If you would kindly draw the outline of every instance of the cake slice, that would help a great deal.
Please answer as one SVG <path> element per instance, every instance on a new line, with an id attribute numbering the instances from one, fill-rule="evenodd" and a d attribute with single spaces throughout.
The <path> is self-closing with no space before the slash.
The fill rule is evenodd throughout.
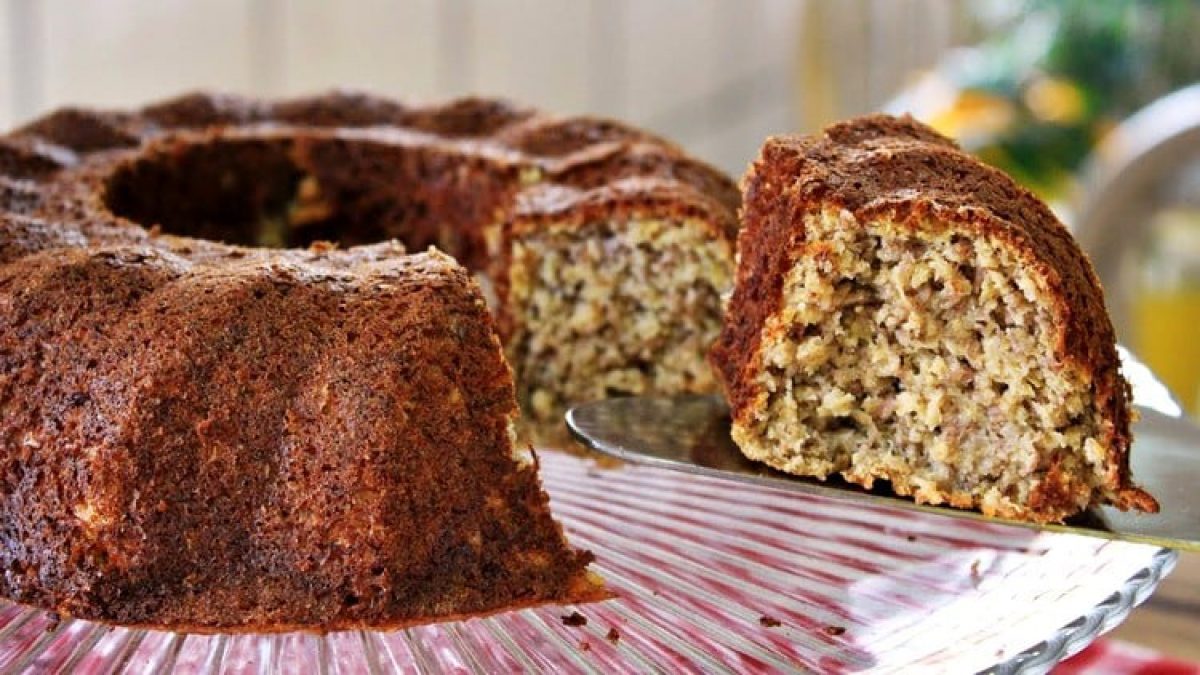
<path id="1" fill-rule="evenodd" d="M 730 401 L 734 439 L 746 456 L 789 473 L 824 478 L 835 474 L 866 487 L 885 479 L 896 493 L 927 503 L 978 509 L 988 515 L 1042 522 L 1057 522 L 1096 503 L 1157 512 L 1155 498 L 1132 484 L 1129 467 L 1131 392 L 1120 372 L 1113 331 L 1094 269 L 1067 231 L 1043 203 L 1004 174 L 969 157 L 952 142 L 911 119 L 875 115 L 833 125 L 817 136 L 769 138 L 744 180 L 744 206 L 737 275 L 722 334 L 711 355 Z"/>

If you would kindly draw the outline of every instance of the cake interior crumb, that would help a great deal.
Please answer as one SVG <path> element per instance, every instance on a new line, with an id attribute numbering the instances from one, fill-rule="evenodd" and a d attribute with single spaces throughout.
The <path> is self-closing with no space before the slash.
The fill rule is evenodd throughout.
<path id="1" fill-rule="evenodd" d="M 634 219 L 539 227 L 513 242 L 508 301 L 516 319 L 517 331 L 508 339 L 507 356 L 515 371 L 519 400 L 527 422 L 561 429 L 563 414 L 570 405 L 615 396 L 694 393 L 714 391 L 717 384 L 705 357 L 721 328 L 721 296 L 730 283 L 730 243 L 712 236 L 708 224 L 691 220 Z"/>
<path id="2" fill-rule="evenodd" d="M 784 308 L 767 322 L 761 348 L 763 397 L 752 418 L 734 426 L 734 438 L 747 455 L 788 472 L 824 478 L 834 473 L 869 487 L 877 479 L 889 480 L 896 491 L 929 503 L 981 508 L 986 513 L 1019 516 L 1053 466 L 1070 479 L 1087 482 L 1068 491 L 1078 501 L 1067 512 L 1086 506 L 1103 489 L 1107 455 L 1100 443 L 1100 416 L 1081 369 L 1054 361 L 1056 329 L 1047 288 L 1017 251 L 987 237 L 973 237 L 939 222 L 902 223 L 881 219 L 859 224 L 849 212 L 828 209 L 805 219 L 806 246 L 784 280 Z"/>

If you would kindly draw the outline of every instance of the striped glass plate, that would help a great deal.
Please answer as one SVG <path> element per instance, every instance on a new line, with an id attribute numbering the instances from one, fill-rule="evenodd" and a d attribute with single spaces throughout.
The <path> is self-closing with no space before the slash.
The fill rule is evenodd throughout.
<path id="1" fill-rule="evenodd" d="M 573 542 L 596 552 L 596 568 L 619 598 L 575 607 L 551 606 L 393 632 L 342 632 L 321 637 L 308 634 L 208 636 L 113 628 L 67 619 L 55 626 L 46 613 L 14 605 L 0 605 L 0 669 L 4 672 L 180 672 L 193 673 L 346 672 L 438 672 L 859 671 L 892 672 L 920 667 L 920 672 L 1043 672 L 1121 621 L 1131 608 L 1146 598 L 1175 561 L 1175 553 L 1154 547 L 1028 530 L 846 502 L 642 467 L 600 469 L 574 456 L 542 452 L 544 482 Z M 576 611 L 587 625 L 568 625 L 563 619 Z"/>

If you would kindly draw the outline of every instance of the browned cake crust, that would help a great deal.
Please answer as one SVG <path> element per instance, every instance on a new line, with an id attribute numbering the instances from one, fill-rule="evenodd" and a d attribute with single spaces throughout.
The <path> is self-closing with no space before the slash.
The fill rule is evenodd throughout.
<path id="1" fill-rule="evenodd" d="M 518 375 L 518 399 L 523 411 L 522 432 L 544 440 L 561 441 L 565 406 L 609 395 L 713 392 L 717 384 L 703 356 L 720 327 L 719 299 L 732 275 L 738 189 L 726 176 L 649 133 L 611 120 L 555 117 L 500 101 L 468 98 L 441 105 L 416 107 L 360 94 L 339 93 L 275 103 L 197 93 L 127 113 L 63 109 L 0 138 L 0 174 L 36 185 L 37 203 L 15 200 L 11 211 L 63 226 L 97 242 L 146 235 L 129 222 L 160 226 L 160 232 L 251 246 L 302 247 L 316 240 L 347 247 L 396 238 L 413 251 L 435 245 L 490 281 L 496 295 L 490 297 L 508 357 Z M 622 302 L 621 312 L 657 315 L 675 330 L 615 344 L 610 329 L 543 316 L 548 311 L 596 313 L 597 289 L 566 283 L 563 273 L 596 288 L 617 277 L 637 279 L 661 303 Z M 690 234 L 636 245 L 650 223 Z M 584 240 L 601 242 L 610 261 L 579 253 Z M 591 343 L 572 353 L 538 346 L 565 341 Z M 513 272 L 511 249 L 521 243 L 528 253 Z M 690 308 L 678 304 L 697 288 L 706 299 Z M 678 276 L 668 273 L 681 257 L 688 265 Z M 572 269 L 546 267 L 549 259 L 561 260 Z M 548 293 L 559 300 L 552 308 L 541 302 Z M 689 277 L 697 266 L 703 270 L 700 283 Z M 554 192 L 552 203 L 538 196 Z M 509 283 L 514 272 L 524 283 Z"/>
<path id="2" fill-rule="evenodd" d="M 585 573 L 590 554 L 570 549 L 552 518 L 533 463 L 513 455 L 514 387 L 489 310 L 470 271 L 490 270 L 505 303 L 505 231 L 552 213 L 567 225 L 584 213 L 662 218 L 699 213 L 717 241 L 730 242 L 738 192 L 723 176 L 647 133 L 610 121 L 556 118 L 498 101 L 470 99 L 419 108 L 359 94 L 338 94 L 274 103 L 196 93 L 125 114 L 64 108 L 0 139 L 0 595 L 74 616 L 112 622 L 205 630 L 394 626 L 549 601 L 583 601 L 602 593 Z M 435 244 L 467 266 L 436 252 L 405 255 Z M 509 331 L 520 321 L 500 310 Z M 535 195 L 557 189 L 552 204 Z"/>
<path id="3" fill-rule="evenodd" d="M 1157 511 L 1155 499 L 1132 484 L 1129 470 L 1130 424 L 1130 390 L 1119 369 L 1114 334 L 1094 269 L 1061 223 L 1042 202 L 1003 173 L 974 160 L 951 141 L 911 119 L 876 115 L 836 124 L 814 137 L 777 137 L 769 139 L 744 179 L 744 226 L 739 238 L 739 265 L 725 326 L 711 357 L 726 390 L 736 424 L 745 423 L 762 391 L 758 376 L 762 368 L 760 347 L 767 334 L 764 325 L 782 309 L 784 280 L 801 255 L 812 255 L 821 244 L 806 237 L 805 218 L 822 210 L 845 211 L 856 224 L 883 219 L 910 227 L 925 220 L 946 223 L 968 239 L 992 239 L 1016 250 L 1048 288 L 1051 315 L 1058 317 L 1053 342 L 1054 367 L 1070 365 L 1085 373 L 1101 420 L 1100 441 L 1107 453 L 1104 499 L 1122 508 Z M 1078 509 L 1077 495 L 1070 493 L 1070 479 L 1052 465 L 1026 505 L 1030 511 L 1006 514 L 1022 517 L 1057 519 Z"/>
<path id="4" fill-rule="evenodd" d="M 5 462 L 1 561 L 5 596 L 74 616 L 122 623 L 210 629 L 392 625 L 537 601 L 572 599 L 587 588 L 584 569 L 591 555 L 569 549 L 551 517 L 533 466 L 520 466 L 512 459 L 508 424 L 516 409 L 511 382 L 483 300 L 463 269 L 440 253 L 401 256 L 387 245 L 349 252 L 256 256 L 228 250 L 227 258 L 196 262 L 158 248 L 129 246 L 58 250 L 27 256 L 0 267 L 3 427 Z"/>

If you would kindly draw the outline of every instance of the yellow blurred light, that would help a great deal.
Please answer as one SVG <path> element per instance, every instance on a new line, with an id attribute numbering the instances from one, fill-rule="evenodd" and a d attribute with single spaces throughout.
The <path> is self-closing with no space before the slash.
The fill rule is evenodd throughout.
<path id="1" fill-rule="evenodd" d="M 959 93 L 950 106 L 933 115 L 928 121 L 933 128 L 942 133 L 953 138 L 959 138 L 996 135 L 1008 128 L 1014 120 L 1014 110 L 1010 102 L 1003 98 L 986 92 L 966 90 Z"/>
<path id="2" fill-rule="evenodd" d="M 1085 101 L 1083 93 L 1075 84 L 1065 80 L 1049 77 L 1038 77 L 1025 89 L 1024 102 L 1034 116 L 1043 121 L 1060 124 L 1072 123 L 1081 119 L 1085 111 Z"/>

